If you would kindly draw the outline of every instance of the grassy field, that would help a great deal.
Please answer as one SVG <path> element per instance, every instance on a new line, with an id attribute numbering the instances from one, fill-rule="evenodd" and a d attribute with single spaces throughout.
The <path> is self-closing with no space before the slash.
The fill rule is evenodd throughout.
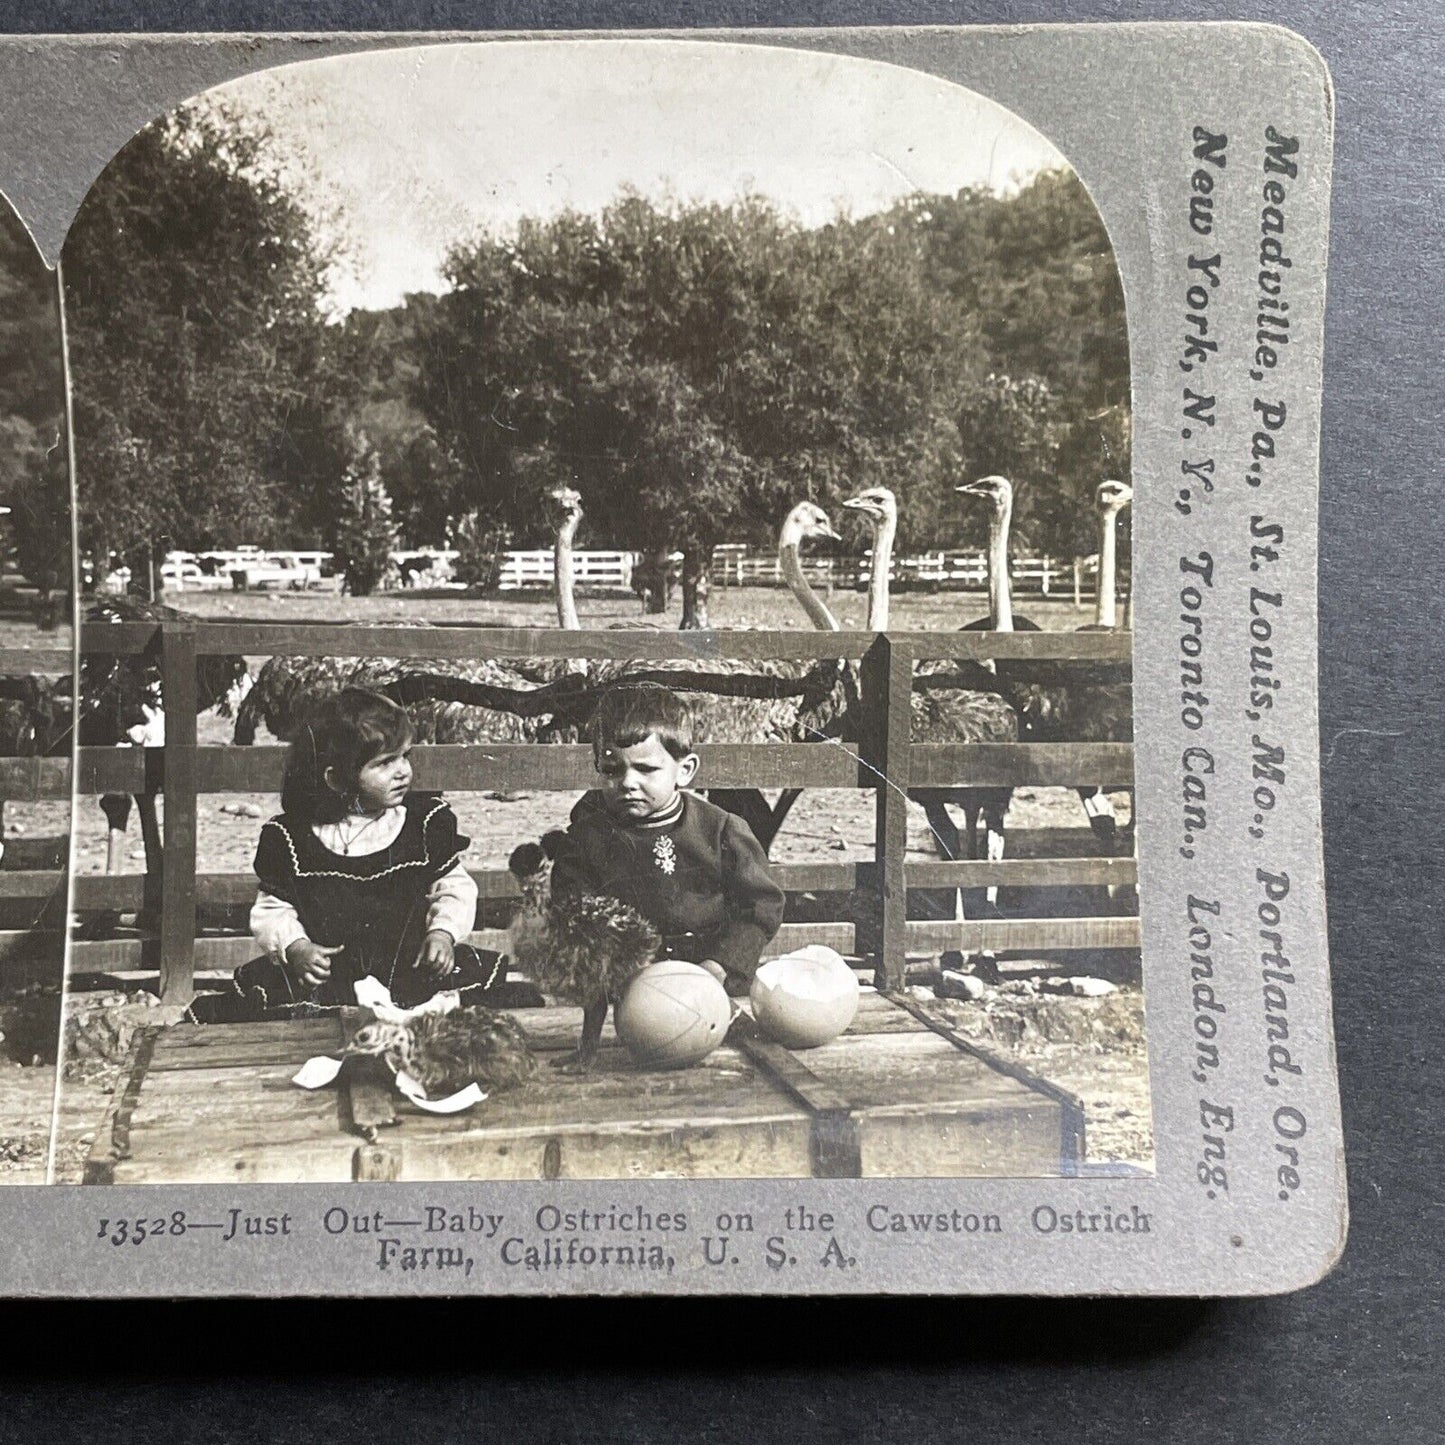
<path id="1" fill-rule="evenodd" d="M 456 594 L 426 595 L 395 591 L 358 599 L 332 593 L 232 592 L 168 593 L 164 601 L 202 618 L 231 621 L 239 617 L 267 621 L 348 620 L 359 622 L 466 622 L 485 626 L 545 628 L 558 625 L 551 595 L 513 593 L 491 597 L 465 597 Z M 811 631 L 811 624 L 785 587 L 714 588 L 710 602 L 710 623 L 717 628 L 768 628 Z M 899 630 L 953 630 L 988 614 L 987 597 L 980 592 L 896 592 L 891 603 L 892 625 Z M 583 629 L 636 626 L 676 628 L 682 619 L 680 595 L 667 614 L 644 618 L 634 597 L 581 597 L 577 603 Z M 1076 608 L 1068 597 L 1015 599 L 1018 612 L 1047 630 L 1072 630 L 1093 621 L 1092 603 Z M 864 628 L 867 603 L 865 592 L 839 589 L 822 596 L 845 630 Z"/>

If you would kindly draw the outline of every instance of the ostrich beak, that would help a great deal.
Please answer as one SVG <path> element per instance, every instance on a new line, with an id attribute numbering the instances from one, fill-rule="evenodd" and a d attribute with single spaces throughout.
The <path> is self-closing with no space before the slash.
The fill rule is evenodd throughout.
<path id="1" fill-rule="evenodd" d="M 843 540 L 840 535 L 833 527 L 829 519 L 825 517 L 821 522 L 817 524 L 816 535 L 826 537 L 835 540 Z"/>
<path id="2" fill-rule="evenodd" d="M 872 503 L 860 497 L 854 497 L 840 503 L 844 509 L 865 513 L 872 516 L 876 510 Z"/>
<path id="3" fill-rule="evenodd" d="M 958 484 L 954 489 L 956 493 L 963 493 L 973 495 L 988 495 L 990 490 L 978 481 Z"/>

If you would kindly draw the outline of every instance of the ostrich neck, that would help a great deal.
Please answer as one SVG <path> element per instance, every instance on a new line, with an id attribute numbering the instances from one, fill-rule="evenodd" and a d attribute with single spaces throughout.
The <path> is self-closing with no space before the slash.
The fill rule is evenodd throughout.
<path id="1" fill-rule="evenodd" d="M 875 529 L 869 588 L 867 629 L 874 632 L 885 632 L 889 629 L 891 556 L 896 534 L 896 519 L 884 515 Z"/>
<path id="2" fill-rule="evenodd" d="M 554 561 L 557 609 L 560 628 L 568 630 L 580 630 L 580 623 L 576 609 L 573 555 L 573 543 L 576 527 L 576 521 L 569 521 L 562 526 L 557 533 L 554 551 Z"/>
<path id="3" fill-rule="evenodd" d="M 1095 618 L 1096 626 L 1113 629 L 1116 625 L 1116 513 L 1110 509 L 1101 509 Z"/>
<path id="4" fill-rule="evenodd" d="M 996 509 L 991 516 L 988 546 L 988 576 L 991 626 L 994 631 L 1014 631 L 1011 603 L 1011 592 L 1008 565 L 1008 550 L 1011 507 L 1006 505 Z"/>
<path id="5" fill-rule="evenodd" d="M 814 625 L 820 630 L 839 631 L 841 627 L 808 582 L 802 571 L 798 539 L 786 536 L 780 542 L 779 554 L 780 566 L 784 580 Z"/>

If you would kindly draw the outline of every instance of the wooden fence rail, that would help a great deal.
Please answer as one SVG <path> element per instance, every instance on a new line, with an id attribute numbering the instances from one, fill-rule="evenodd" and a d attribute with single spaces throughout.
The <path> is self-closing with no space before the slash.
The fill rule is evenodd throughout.
<path id="1" fill-rule="evenodd" d="M 67 876 L 64 866 L 54 867 L 34 861 L 39 855 L 58 852 L 63 861 L 65 839 L 6 838 L 6 869 L 0 873 L 0 958 L 7 986 L 17 987 L 33 983 L 55 986 L 61 979 L 65 943 Z M 71 799 L 72 766 L 70 756 L 0 757 L 0 799 L 7 803 L 63 802 Z M 53 678 L 69 677 L 73 670 L 73 653 L 59 648 L 17 648 L 0 650 L 0 676 L 9 678 L 37 676 Z M 32 861 L 16 869 L 15 861 L 30 855 Z"/>
<path id="2" fill-rule="evenodd" d="M 908 789 L 984 785 L 1130 785 L 1133 746 L 1118 744 L 917 745 L 909 739 L 915 662 L 936 657 L 1066 660 L 1128 666 L 1132 638 L 1126 633 L 1060 633 L 580 632 L 482 628 L 404 628 L 339 625 L 202 623 L 189 621 L 88 625 L 82 642 L 87 654 L 158 655 L 163 677 L 167 743 L 160 749 L 80 749 L 76 793 L 154 790 L 166 795 L 160 938 L 76 942 L 72 969 L 157 967 L 163 999 L 182 1002 L 192 994 L 196 971 L 235 966 L 255 947 L 248 938 L 198 938 L 198 910 L 204 906 L 241 907 L 255 894 L 249 875 L 197 874 L 198 797 L 213 793 L 276 791 L 282 774 L 283 748 L 198 747 L 195 709 L 197 659 L 212 655 L 346 655 L 677 659 L 844 658 L 861 662 L 860 743 L 734 744 L 700 748 L 707 786 L 862 789 L 873 793 L 876 822 L 875 855 L 871 862 L 778 867 L 779 879 L 789 891 L 848 895 L 851 916 L 844 921 L 785 923 L 779 949 L 816 941 L 872 958 L 881 987 L 900 985 L 909 948 L 1069 949 L 1138 947 L 1137 917 L 908 921 L 908 889 L 989 886 L 1094 887 L 1135 881 L 1132 858 L 1009 859 L 1002 862 L 906 863 Z M 590 748 L 573 745 L 419 746 L 413 754 L 417 786 L 454 791 L 493 789 L 581 791 L 595 782 Z M 81 909 L 134 907 L 146 897 L 143 878 L 77 878 L 74 904 Z M 484 908 L 515 897 L 515 884 L 503 870 L 479 870 Z"/>

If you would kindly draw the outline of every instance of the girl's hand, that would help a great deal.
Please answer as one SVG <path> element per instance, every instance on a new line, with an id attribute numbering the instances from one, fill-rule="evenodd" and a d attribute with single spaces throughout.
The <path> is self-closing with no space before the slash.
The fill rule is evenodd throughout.
<path id="1" fill-rule="evenodd" d="M 332 957 L 342 951 L 342 946 L 329 947 L 318 945 L 308 939 L 302 938 L 289 945 L 285 952 L 285 966 L 293 984 L 308 990 L 314 990 L 330 978 Z"/>
<path id="2" fill-rule="evenodd" d="M 446 977 L 452 971 L 454 964 L 454 941 L 449 933 L 440 929 L 433 929 L 426 934 L 417 963 L 418 969 L 427 976 L 438 979 Z"/>

